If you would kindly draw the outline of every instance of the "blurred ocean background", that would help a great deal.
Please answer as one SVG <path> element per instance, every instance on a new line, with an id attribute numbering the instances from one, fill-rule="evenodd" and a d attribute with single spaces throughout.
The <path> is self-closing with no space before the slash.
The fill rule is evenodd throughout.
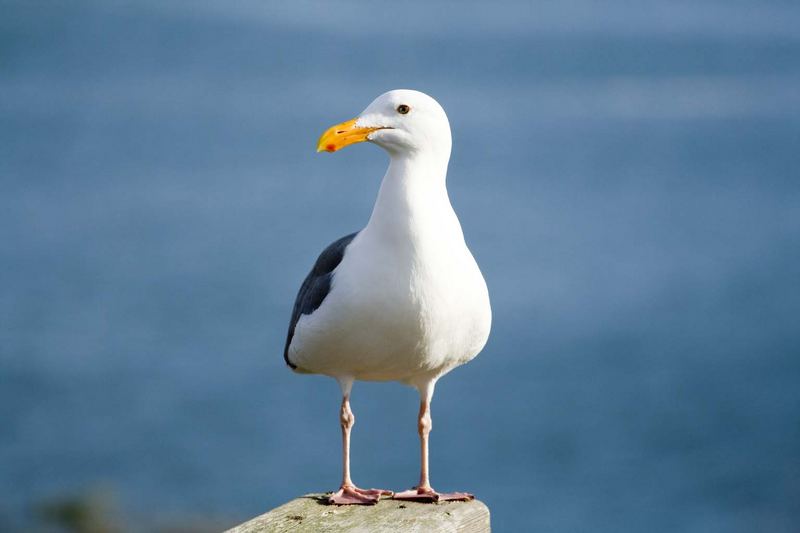
<path id="1" fill-rule="evenodd" d="M 317 137 L 328 126 L 356 115 L 377 95 L 392 88 L 416 88 L 436 97 L 449 113 L 455 141 L 448 182 L 451 198 L 491 291 L 494 329 L 483 355 L 440 381 L 433 406 L 432 479 L 436 488 L 473 491 L 490 506 L 497 532 L 792 532 L 800 526 L 800 4 L 765 0 L 476 2 L 230 2 L 151 0 L 137 2 L 0 1 L 0 531 L 30 530 L 41 502 L 87 491 L 113 493 L 125 522 L 143 530 L 164 522 L 235 524 L 305 492 L 334 490 L 340 476 L 339 391 L 333 379 L 294 375 L 283 365 L 282 350 L 291 306 L 300 282 L 325 244 L 365 224 L 388 159 L 378 147 L 362 144 L 333 155 L 314 153 Z M 358 384 L 354 391 L 354 480 L 362 485 L 405 489 L 418 480 L 417 393 L 398 384 Z"/>

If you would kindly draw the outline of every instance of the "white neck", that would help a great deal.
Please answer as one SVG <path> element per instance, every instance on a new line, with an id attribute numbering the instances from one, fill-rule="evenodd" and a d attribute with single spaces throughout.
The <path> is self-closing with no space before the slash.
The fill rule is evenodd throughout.
<path id="1" fill-rule="evenodd" d="M 446 178 L 448 158 L 418 152 L 413 154 L 391 154 L 390 164 L 384 177 L 368 224 L 364 231 L 378 235 L 384 240 L 398 240 L 402 242 L 428 240 L 438 234 L 444 233 L 451 237 L 454 230 L 461 234 L 461 229 L 448 197 L 446 186 Z"/>

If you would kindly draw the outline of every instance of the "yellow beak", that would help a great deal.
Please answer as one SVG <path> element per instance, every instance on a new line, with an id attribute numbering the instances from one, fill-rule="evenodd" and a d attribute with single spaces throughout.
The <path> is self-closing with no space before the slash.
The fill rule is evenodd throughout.
<path id="1" fill-rule="evenodd" d="M 366 141 L 369 134 L 383 128 L 377 127 L 356 127 L 356 118 L 331 127 L 323 133 L 318 142 L 317 152 L 325 151 L 330 152 L 334 152 L 352 144 Z"/>

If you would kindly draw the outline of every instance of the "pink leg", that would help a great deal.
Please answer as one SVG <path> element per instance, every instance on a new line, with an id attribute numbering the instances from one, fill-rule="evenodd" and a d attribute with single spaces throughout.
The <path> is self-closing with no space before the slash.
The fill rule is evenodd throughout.
<path id="1" fill-rule="evenodd" d="M 343 396 L 340 414 L 340 422 L 342 430 L 343 456 L 343 475 L 340 489 L 328 497 L 329 504 L 344 505 L 372 505 L 376 504 L 382 495 L 392 496 L 394 492 L 378 489 L 361 489 L 355 486 L 350 477 L 350 435 L 355 419 L 349 404 L 349 389 Z"/>
<path id="2" fill-rule="evenodd" d="M 421 445 L 421 472 L 419 485 L 412 489 L 394 494 L 394 499 L 424 502 L 452 501 L 457 500 L 466 501 L 474 499 L 474 495 L 465 492 L 439 493 L 432 489 L 429 478 L 429 464 L 428 455 L 429 434 L 432 429 L 432 419 L 430 413 L 430 407 L 433 385 L 431 384 L 429 390 L 421 391 L 421 400 L 418 418 L 418 429 Z"/>

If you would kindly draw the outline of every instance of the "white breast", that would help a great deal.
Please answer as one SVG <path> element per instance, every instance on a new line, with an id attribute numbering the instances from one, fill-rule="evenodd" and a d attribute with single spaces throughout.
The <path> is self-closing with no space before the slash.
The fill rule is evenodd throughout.
<path id="1" fill-rule="evenodd" d="M 460 225 L 448 199 L 444 182 L 445 167 L 435 167 L 435 175 L 426 174 L 432 165 L 414 165 L 405 160 L 399 168 L 391 165 L 384 179 L 369 224 L 352 240 L 334 273 L 331 291 L 316 311 L 299 319 L 289 356 L 300 368 L 316 373 L 366 380 L 390 380 L 411 381 L 416 376 L 443 373 L 474 358 L 486 343 L 491 325 L 491 313 L 487 288 L 479 269 L 465 243 Z"/>
<path id="2" fill-rule="evenodd" d="M 491 315 L 486 285 L 471 255 L 464 245 L 462 249 L 410 255 L 388 247 L 371 245 L 368 235 L 359 235 L 351 244 L 335 273 L 331 292 L 317 311 L 298 322 L 291 358 L 300 366 L 313 372 L 334 375 L 346 375 L 365 380 L 407 380 L 415 375 L 448 370 L 473 358 L 480 351 L 487 340 L 491 322 Z"/>

